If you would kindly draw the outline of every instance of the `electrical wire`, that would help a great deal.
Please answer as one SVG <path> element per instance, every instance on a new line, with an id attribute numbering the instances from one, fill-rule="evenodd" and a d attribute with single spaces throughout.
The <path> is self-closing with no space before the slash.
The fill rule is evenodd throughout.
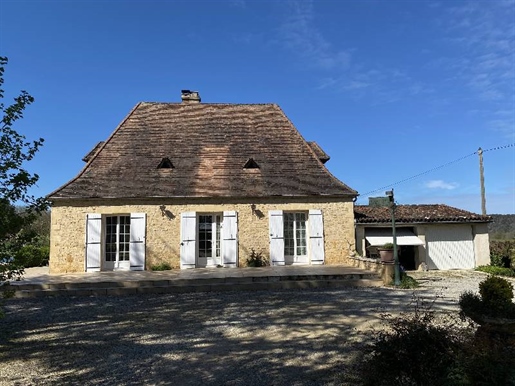
<path id="1" fill-rule="evenodd" d="M 456 163 L 461 161 L 474 155 L 478 154 L 479 149 L 472 153 L 454 160 L 438 166 L 415 175 L 396 182 L 365 193 L 359 195 L 362 197 L 368 196 L 370 194 L 375 193 L 394 186 L 401 184 L 419 177 L 434 171 L 438 170 Z M 498 146 L 493 148 L 482 150 L 483 152 L 494 151 L 503 149 L 515 146 L 515 143 L 511 143 L 503 146 Z"/>

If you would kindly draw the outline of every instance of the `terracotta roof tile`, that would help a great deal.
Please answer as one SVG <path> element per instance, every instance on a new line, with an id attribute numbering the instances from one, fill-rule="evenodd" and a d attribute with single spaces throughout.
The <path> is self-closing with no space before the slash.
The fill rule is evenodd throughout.
<path id="1" fill-rule="evenodd" d="M 328 171 L 280 108 L 274 104 L 231 104 L 139 103 L 91 158 L 77 177 L 49 195 L 49 199 L 70 198 L 133 198 L 156 197 L 235 197 L 335 195 L 353 196 L 358 193 L 338 180 Z M 157 169 L 164 157 L 173 161 L 174 169 Z M 260 167 L 252 169 L 242 168 L 249 159 L 253 159 Z"/>
<path id="2" fill-rule="evenodd" d="M 484 216 L 460 209 L 442 204 L 429 204 L 427 205 L 397 205 L 395 213 L 396 222 L 403 223 L 421 223 L 444 222 L 491 222 L 491 216 Z M 356 223 L 386 223 L 391 222 L 391 212 L 389 208 L 385 207 L 361 206 L 357 205 L 354 209 Z"/>

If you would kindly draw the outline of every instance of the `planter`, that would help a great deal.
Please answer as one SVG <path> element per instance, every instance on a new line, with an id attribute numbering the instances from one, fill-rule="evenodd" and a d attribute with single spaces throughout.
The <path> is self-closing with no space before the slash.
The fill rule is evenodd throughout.
<path id="1" fill-rule="evenodd" d="M 394 261 L 394 256 L 393 249 L 386 249 L 378 248 L 378 250 L 381 260 L 381 262 L 386 263 L 393 263 Z"/>

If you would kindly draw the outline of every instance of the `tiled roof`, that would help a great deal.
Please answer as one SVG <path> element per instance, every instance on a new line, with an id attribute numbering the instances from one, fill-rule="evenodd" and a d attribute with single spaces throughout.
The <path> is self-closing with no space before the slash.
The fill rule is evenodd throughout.
<path id="1" fill-rule="evenodd" d="M 484 216 L 460 209 L 442 204 L 435 204 L 433 205 L 397 205 L 395 212 L 395 221 L 401 223 L 422 223 L 445 222 L 487 222 L 491 221 L 490 216 Z M 386 223 L 391 222 L 391 210 L 386 207 L 361 206 L 357 205 L 354 209 L 356 223 Z"/>
<path id="2" fill-rule="evenodd" d="M 49 195 L 49 199 L 70 198 L 134 198 L 157 197 L 241 197 L 330 195 L 335 196 L 354 196 L 358 193 L 334 177 L 322 163 L 313 149 L 304 139 L 279 107 L 273 104 L 139 103 L 98 150 L 88 158 L 88 162 L 78 176 Z M 174 168 L 157 169 L 163 158 L 169 158 Z M 244 168 L 245 163 L 252 158 L 260 168 Z"/>
<path id="3" fill-rule="evenodd" d="M 323 150 L 318 143 L 314 141 L 312 141 L 308 142 L 308 143 L 317 156 L 324 165 L 330 158 L 330 156 L 326 153 Z"/>

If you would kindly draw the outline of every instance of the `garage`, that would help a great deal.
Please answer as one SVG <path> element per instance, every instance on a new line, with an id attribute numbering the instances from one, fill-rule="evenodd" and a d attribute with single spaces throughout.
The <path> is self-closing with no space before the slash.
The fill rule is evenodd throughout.
<path id="1" fill-rule="evenodd" d="M 475 268 L 474 247 L 472 229 L 471 225 L 439 225 L 437 226 L 428 226 L 426 230 L 427 254 L 426 262 L 430 269 L 449 270 L 447 269 L 471 269 Z"/>
<path id="2" fill-rule="evenodd" d="M 400 264 L 407 270 L 413 270 L 425 265 L 430 269 L 446 270 L 455 269 L 473 269 L 478 266 L 490 264 L 489 238 L 487 224 L 493 220 L 488 216 L 484 216 L 457 208 L 441 204 L 426 204 L 422 205 L 395 205 L 396 232 Z M 356 205 L 354 209 L 356 232 L 356 251 L 358 256 L 374 260 L 377 256 L 377 247 L 393 241 L 392 232 L 391 211 L 388 207 L 368 205 Z"/>

